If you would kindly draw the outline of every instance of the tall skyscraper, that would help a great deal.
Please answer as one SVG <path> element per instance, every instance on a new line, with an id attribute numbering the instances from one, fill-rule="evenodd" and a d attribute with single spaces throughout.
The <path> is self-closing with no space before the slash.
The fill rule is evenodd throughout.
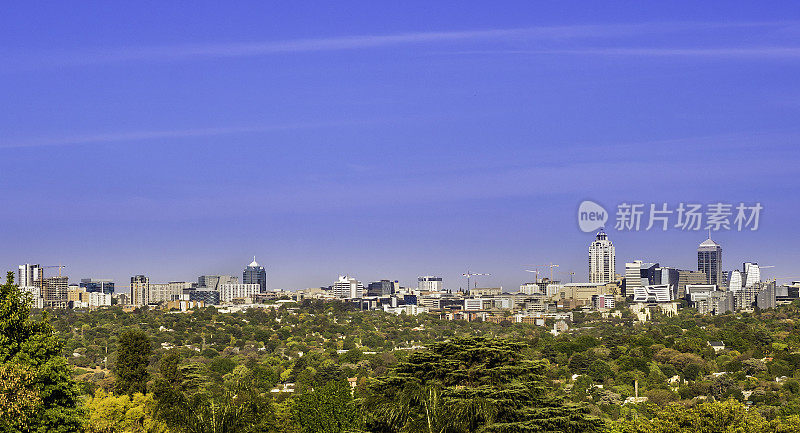
<path id="1" fill-rule="evenodd" d="M 607 283 L 615 280 L 616 259 L 615 258 L 615 248 L 605 232 L 602 230 L 597 233 L 596 238 L 590 245 L 589 250 L 589 283 Z"/>
<path id="2" fill-rule="evenodd" d="M 43 268 L 37 264 L 18 265 L 18 277 L 16 283 L 19 287 L 42 287 L 43 273 Z"/>
<path id="3" fill-rule="evenodd" d="M 146 305 L 150 302 L 149 299 L 150 292 L 149 283 L 149 278 L 143 275 L 139 275 L 131 277 L 131 304 L 135 306 L 141 306 Z"/>
<path id="4" fill-rule="evenodd" d="M 252 262 L 247 266 L 243 272 L 243 277 L 242 284 L 259 284 L 261 288 L 260 292 L 262 293 L 266 292 L 267 286 L 267 275 L 264 267 L 257 263 L 254 257 Z"/>
<path id="5" fill-rule="evenodd" d="M 709 234 L 709 238 L 701 243 L 698 248 L 698 270 L 704 272 L 707 277 L 707 284 L 713 284 L 721 286 L 723 282 L 722 269 L 722 247 L 711 239 Z"/>

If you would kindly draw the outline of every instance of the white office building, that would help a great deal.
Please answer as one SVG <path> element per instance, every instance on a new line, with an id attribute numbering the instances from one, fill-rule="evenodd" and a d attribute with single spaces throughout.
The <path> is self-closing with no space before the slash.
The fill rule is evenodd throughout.
<path id="1" fill-rule="evenodd" d="M 18 266 L 18 274 L 16 284 L 20 287 L 41 287 L 43 278 L 43 268 L 37 264 L 26 264 Z"/>
<path id="2" fill-rule="evenodd" d="M 589 250 L 589 283 L 607 283 L 615 280 L 615 270 L 616 266 L 615 249 L 612 243 L 605 232 L 601 230 L 597 233 L 596 238 L 590 245 Z"/>
<path id="3" fill-rule="evenodd" d="M 19 288 L 22 293 L 28 295 L 31 301 L 31 308 L 42 309 L 44 306 L 44 300 L 41 292 L 41 288 L 36 286 L 20 286 Z"/>
<path id="4" fill-rule="evenodd" d="M 521 285 L 520 286 L 519 292 L 525 294 L 529 295 L 536 294 L 542 294 L 542 290 L 539 284 L 535 283 L 525 283 Z"/>
<path id="5" fill-rule="evenodd" d="M 641 303 L 651 303 L 656 302 L 658 303 L 671 301 L 671 292 L 669 284 L 660 284 L 658 285 L 649 285 L 634 288 L 634 302 Z"/>
<path id="6" fill-rule="evenodd" d="M 331 286 L 331 290 L 334 296 L 341 298 L 359 298 L 363 296 L 364 288 L 363 284 L 361 282 L 354 278 L 346 276 L 339 276 L 338 280 Z"/>
<path id="7" fill-rule="evenodd" d="M 728 286 L 729 290 L 733 292 L 737 292 L 741 290 L 744 286 L 743 278 L 742 273 L 738 270 L 734 270 L 729 273 L 728 278 Z"/>
<path id="8" fill-rule="evenodd" d="M 627 294 L 634 293 L 636 288 L 645 286 L 649 284 L 648 279 L 641 277 L 641 271 L 643 263 L 640 259 L 633 262 L 629 262 L 625 264 L 625 285 Z"/>
<path id="9" fill-rule="evenodd" d="M 743 264 L 743 271 L 746 276 L 744 287 L 752 287 L 761 281 L 761 275 L 760 268 L 757 263 L 750 263 L 748 262 Z"/>
<path id="10" fill-rule="evenodd" d="M 257 283 L 252 284 L 223 284 L 219 285 L 220 301 L 223 304 L 230 304 L 235 299 L 248 298 L 253 299 L 256 294 L 260 293 L 261 285 Z"/>
<path id="11" fill-rule="evenodd" d="M 436 292 L 443 291 L 443 281 L 442 277 L 432 276 L 419 276 L 418 281 L 417 289 L 420 291 L 429 291 Z"/>

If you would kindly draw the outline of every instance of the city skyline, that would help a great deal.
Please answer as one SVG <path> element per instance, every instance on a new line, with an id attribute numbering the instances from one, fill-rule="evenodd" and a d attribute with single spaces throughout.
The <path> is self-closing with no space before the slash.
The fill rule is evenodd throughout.
<path id="1" fill-rule="evenodd" d="M 435 277 L 446 290 L 467 290 L 466 283 L 466 276 L 450 271 L 412 276 L 383 275 L 372 278 L 363 278 L 361 272 L 349 273 L 345 272 L 336 273 L 340 279 L 345 276 L 363 283 L 366 294 L 366 284 L 383 280 L 398 281 L 402 286 L 414 289 L 422 278 Z M 478 274 L 480 279 L 471 283 L 477 287 L 502 287 L 508 290 L 516 290 L 519 286 L 549 277 L 549 265 L 532 266 L 540 271 L 533 275 L 525 273 L 529 277 L 508 285 L 498 284 L 481 284 L 488 279 L 490 281 L 505 280 L 509 278 L 492 274 L 484 275 Z M 763 269 L 763 261 L 752 261 L 748 259 L 734 262 L 727 268 L 724 261 L 722 268 L 718 270 L 722 278 L 727 279 L 731 272 L 747 275 L 746 267 L 751 264 L 762 263 L 762 268 L 758 271 L 766 273 L 762 276 L 759 272 L 758 279 L 762 281 L 776 279 L 777 284 L 788 284 L 793 282 L 800 281 L 800 278 L 774 278 L 769 271 Z M 334 280 L 334 275 L 316 285 L 294 285 L 278 287 L 271 287 L 266 285 L 266 278 L 271 278 L 268 268 L 259 262 L 253 257 L 252 263 L 245 265 L 243 283 L 248 284 L 248 272 L 263 273 L 265 280 L 262 286 L 269 290 L 300 290 L 308 288 L 328 287 L 330 282 Z M 235 284 L 238 279 L 236 272 L 207 272 L 199 274 L 191 278 L 151 278 L 149 273 L 138 274 L 130 277 L 132 283 L 135 278 L 145 277 L 148 283 L 189 282 L 199 281 L 205 277 L 232 276 Z M 649 256 L 643 261 L 657 262 L 666 267 L 676 269 L 704 271 L 708 266 L 700 263 L 699 252 L 708 245 L 713 245 L 718 248 L 723 247 L 712 240 L 711 232 L 709 237 L 701 242 L 695 248 L 696 257 L 695 266 L 683 266 Z M 572 270 L 560 271 L 556 270 L 553 274 L 553 280 L 562 283 L 585 283 L 610 282 L 614 280 L 592 281 L 591 277 L 592 259 L 585 271 L 585 278 L 581 278 L 579 273 Z M 602 230 L 593 236 L 593 240 L 588 244 L 591 258 L 594 245 L 600 240 L 609 242 L 612 259 L 615 263 L 613 240 Z M 84 277 L 71 277 L 70 284 L 79 285 L 76 281 L 80 280 L 81 284 L 91 280 L 98 281 L 108 281 L 92 276 L 90 278 Z M 119 283 L 128 281 L 127 279 L 118 281 L 111 280 L 113 286 L 121 287 L 115 293 L 130 292 L 130 286 Z M 614 275 L 621 277 L 626 277 L 625 261 L 616 265 Z M 19 266 L 19 272 L 15 272 L 15 276 L 24 269 L 26 273 L 31 273 L 27 269 L 32 265 L 40 265 L 40 263 L 24 263 Z M 629 261 L 642 261 L 642 256 L 636 256 Z M 46 270 L 43 277 L 52 277 L 57 275 L 48 275 Z M 45 268 L 53 268 L 62 266 L 45 266 Z M 553 269 L 558 269 L 561 265 L 556 265 Z M 38 267 L 38 273 L 44 271 Z M 454 276 L 449 281 L 447 276 Z M 368 271 L 363 275 L 371 275 Z M 773 264 L 767 268 L 774 268 Z M 742 263 L 741 268 L 738 263 Z"/>
<path id="2" fill-rule="evenodd" d="M 315 287 L 342 273 L 367 281 L 397 277 L 409 286 L 418 275 L 441 274 L 449 287 L 465 286 L 462 272 L 492 273 L 478 284 L 512 287 L 531 277 L 525 270 L 532 264 L 557 263 L 559 279 L 585 274 L 588 236 L 578 230 L 574 212 L 581 201 L 594 200 L 610 210 L 620 203 L 761 203 L 765 207 L 757 232 L 714 232 L 728 263 L 759 262 L 771 265 L 764 278 L 800 279 L 796 195 L 800 107 L 796 80 L 800 67 L 799 22 L 792 4 L 765 8 L 743 2 L 667 5 L 563 5 L 517 2 L 454 11 L 450 5 L 421 3 L 378 5 L 348 2 L 310 7 L 252 3 L 239 9 L 207 3 L 190 12 L 173 5 L 129 7 L 124 14 L 88 5 L 19 5 L 0 17 L 4 61 L 0 68 L 0 93 L 8 103 L 0 108 L 1 189 L 12 210 L 0 215 L 5 248 L 0 251 L 0 264 L 11 270 L 21 263 L 66 264 L 70 278 L 110 278 L 121 284 L 144 271 L 155 281 L 195 278 L 205 273 L 233 273 L 255 253 L 268 269 L 271 287 Z M 693 270 L 699 232 L 613 232 L 611 219 L 606 226 L 617 250 L 617 265 L 637 259 Z M 37 22 L 46 32 L 20 23 Z"/>

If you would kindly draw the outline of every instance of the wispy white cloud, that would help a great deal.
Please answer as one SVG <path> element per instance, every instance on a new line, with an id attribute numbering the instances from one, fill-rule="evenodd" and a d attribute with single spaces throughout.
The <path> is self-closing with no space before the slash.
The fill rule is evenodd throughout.
<path id="1" fill-rule="evenodd" d="M 537 55 L 589 55 L 612 56 L 655 57 L 697 57 L 720 58 L 760 58 L 791 59 L 800 57 L 800 46 L 796 47 L 764 46 L 766 47 L 726 47 L 704 48 L 677 48 L 619 47 L 609 48 L 601 47 L 593 48 L 559 49 L 509 50 L 470 50 L 453 52 L 453 54 L 502 54 Z"/>
<path id="2" fill-rule="evenodd" d="M 381 48 L 407 45 L 461 42 L 522 41 L 561 41 L 583 39 L 611 38 L 631 35 L 662 34 L 744 28 L 793 29 L 800 27 L 797 22 L 747 22 L 743 23 L 670 22 L 662 23 L 546 26 L 508 29 L 499 29 L 456 31 L 413 32 L 384 35 L 364 35 L 241 43 L 220 43 L 140 47 L 99 48 L 50 53 L 38 53 L 15 56 L 7 52 L 1 70 L 15 71 L 51 67 L 88 65 L 106 63 L 175 61 L 210 58 L 252 57 L 274 54 L 336 51 Z M 548 53 L 580 53 L 580 50 L 549 50 Z M 690 50 L 679 50 L 675 52 L 685 51 L 688 56 Z M 586 53 L 598 53 L 588 49 Z"/>
<path id="3" fill-rule="evenodd" d="M 275 131 L 361 125 L 381 122 L 376 120 L 356 120 L 350 121 L 314 122 L 264 125 L 179 129 L 131 131 L 85 134 L 67 136 L 17 140 L 7 139 L 0 140 L 0 149 L 91 144 L 106 144 L 163 139 L 177 139 L 266 132 Z"/>

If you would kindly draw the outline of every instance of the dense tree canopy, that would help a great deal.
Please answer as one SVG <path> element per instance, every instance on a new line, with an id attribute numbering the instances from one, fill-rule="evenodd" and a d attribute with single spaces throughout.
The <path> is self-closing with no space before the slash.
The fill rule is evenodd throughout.
<path id="1" fill-rule="evenodd" d="M 553 323 L 548 319 L 545 327 L 528 324 L 450 321 L 431 315 L 408 316 L 358 310 L 342 303 L 310 301 L 295 305 L 275 305 L 231 314 L 208 308 L 188 313 L 140 310 L 126 314 L 119 307 L 96 311 L 56 311 L 30 320 L 39 323 L 49 322 L 66 343 L 59 351 L 78 369 L 74 403 L 82 393 L 88 419 L 97 420 L 117 412 L 100 410 L 106 402 L 116 408 L 125 407 L 121 395 L 140 406 L 126 419 L 163 425 L 168 431 L 232 431 L 301 432 L 304 427 L 343 413 L 342 406 L 322 404 L 329 398 L 319 392 L 330 382 L 356 385 L 352 395 L 356 428 L 368 431 L 538 431 L 600 420 L 609 428 L 629 428 L 631 423 L 668 418 L 664 408 L 686 415 L 703 403 L 734 400 L 772 426 L 786 426 L 800 411 L 800 303 L 769 310 L 705 317 L 685 308 L 672 318 L 655 313 L 649 323 L 637 323 L 622 304 L 616 317 L 573 311 L 569 331 L 555 335 L 548 332 Z M 38 398 L 44 400 L 43 387 L 35 384 L 39 371 L 29 363 L 15 363 L 14 369 L 0 371 L 0 379 L 8 394 L 31 395 L 31 404 L 5 406 L 9 413 L 37 413 Z M 111 372 L 129 346 L 123 334 L 135 328 L 144 332 L 151 355 L 138 357 L 139 377 L 135 388 L 119 387 L 120 376 Z M 313 409 L 305 419 L 296 413 L 302 402 Z M 726 348 L 716 351 L 708 341 L 723 341 Z M 69 381 L 72 370 L 67 368 L 62 379 Z"/>
<path id="2" fill-rule="evenodd" d="M 378 379 L 370 388 L 371 395 L 366 404 L 373 412 L 373 431 L 461 432 L 594 432 L 602 428 L 602 423 L 588 416 L 583 408 L 565 405 L 557 399 L 549 396 L 545 388 L 544 363 L 526 357 L 526 345 L 502 339 L 491 339 L 483 337 L 471 337 L 433 344 L 428 350 L 415 353 L 395 367 L 390 375 Z"/>
<path id="3" fill-rule="evenodd" d="M 8 272 L 6 284 L 0 286 L 0 377 L 0 426 L 4 432 L 72 432 L 82 429 L 83 417 L 78 405 L 79 392 L 72 378 L 72 369 L 62 354 L 62 344 L 45 317 L 35 319 L 30 317 L 30 301 L 13 283 L 13 273 Z"/>

